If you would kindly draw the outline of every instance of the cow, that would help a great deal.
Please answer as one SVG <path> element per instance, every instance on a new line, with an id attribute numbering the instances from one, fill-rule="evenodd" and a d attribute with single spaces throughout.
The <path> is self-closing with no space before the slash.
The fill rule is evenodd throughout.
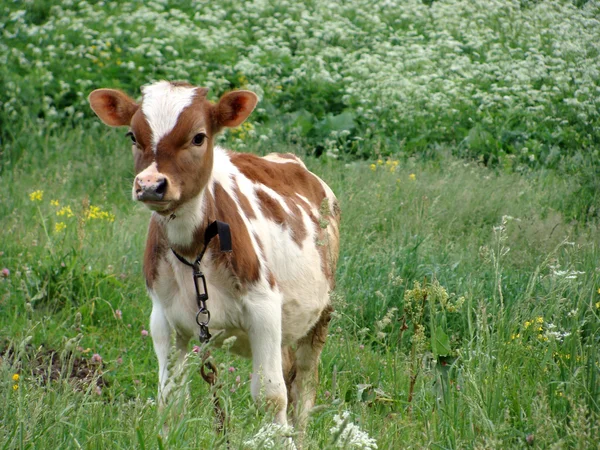
<path id="1" fill-rule="evenodd" d="M 215 145 L 216 135 L 225 127 L 238 127 L 252 113 L 258 101 L 257 95 L 244 89 L 225 93 L 216 104 L 207 99 L 207 89 L 180 82 L 161 81 L 141 87 L 142 96 L 140 104 L 118 89 L 96 89 L 88 97 L 92 109 L 105 124 L 114 127 L 129 127 L 136 176 L 133 182 L 132 197 L 151 211 L 143 268 L 147 289 L 152 302 L 150 329 L 158 364 L 158 401 L 163 405 L 173 386 L 167 366 L 171 347 L 171 335 L 175 332 L 176 367 L 181 368 L 191 339 L 198 334 L 196 281 L 188 264 L 195 261 L 204 248 L 206 230 L 214 221 L 229 224 L 229 238 L 219 235 L 210 241 L 199 264 L 205 280 L 214 346 L 235 335 L 232 351 L 252 359 L 251 393 L 255 401 L 265 402 L 273 409 L 275 423 L 287 424 L 288 404 L 294 425 L 301 431 L 315 402 L 320 354 L 324 345 L 332 309 L 330 299 L 339 251 L 340 206 L 328 184 L 309 171 L 300 158 L 288 153 L 273 153 L 263 157 L 247 153 L 232 152 Z M 222 252 L 219 244 L 231 239 L 231 252 Z"/>

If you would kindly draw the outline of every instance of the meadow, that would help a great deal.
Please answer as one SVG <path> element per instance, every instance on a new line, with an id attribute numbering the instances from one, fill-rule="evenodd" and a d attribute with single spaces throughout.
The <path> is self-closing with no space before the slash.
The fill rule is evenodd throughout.
<path id="1" fill-rule="evenodd" d="M 209 88 L 212 100 L 229 89 L 244 88 L 258 92 L 262 102 L 246 124 L 221 136 L 221 146 L 257 154 L 286 150 L 302 156 L 311 170 L 330 183 L 342 206 L 342 244 L 334 301 L 335 312 L 320 367 L 321 381 L 305 444 L 305 448 L 597 448 L 600 437 L 600 146 L 600 4 L 596 1 L 311 1 L 190 2 L 1 1 L 0 5 L 0 235 L 0 445 L 5 449 L 46 448 L 228 448 L 276 448 L 282 447 L 276 431 L 269 435 L 270 416 L 253 405 L 249 387 L 250 363 L 222 349 L 214 352 L 222 386 L 218 391 L 228 415 L 226 436 L 215 435 L 210 392 L 198 374 L 198 356 L 189 348 L 189 396 L 162 414 L 156 406 L 157 366 L 147 329 L 151 306 L 140 270 L 149 212 L 129 199 L 134 171 L 124 130 L 108 129 L 93 117 L 85 98 L 94 87 L 117 87 L 137 97 L 140 85 L 159 79 L 184 79 Z"/>

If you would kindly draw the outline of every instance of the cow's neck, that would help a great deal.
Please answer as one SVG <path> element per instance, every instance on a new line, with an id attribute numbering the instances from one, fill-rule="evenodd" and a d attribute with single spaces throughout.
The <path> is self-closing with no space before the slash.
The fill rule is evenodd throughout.
<path id="1" fill-rule="evenodd" d="M 192 261 L 196 258 L 203 248 L 204 236 L 206 228 L 214 220 L 214 200 L 208 188 L 204 188 L 199 195 L 184 204 L 171 215 L 161 218 L 164 227 L 168 245 L 179 254 Z"/>

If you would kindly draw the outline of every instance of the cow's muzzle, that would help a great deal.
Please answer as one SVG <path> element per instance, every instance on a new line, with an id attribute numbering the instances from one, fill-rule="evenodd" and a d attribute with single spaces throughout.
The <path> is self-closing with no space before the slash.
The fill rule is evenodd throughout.
<path id="1" fill-rule="evenodd" d="M 135 198 L 139 201 L 146 202 L 159 202 L 163 200 L 168 186 L 167 178 L 161 175 L 153 175 L 155 176 L 136 177 L 134 185 Z"/>

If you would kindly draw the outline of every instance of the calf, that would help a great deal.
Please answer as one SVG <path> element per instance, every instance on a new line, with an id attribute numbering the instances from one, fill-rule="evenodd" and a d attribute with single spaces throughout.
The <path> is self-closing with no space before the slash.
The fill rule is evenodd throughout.
<path id="1" fill-rule="evenodd" d="M 111 126 L 129 126 L 136 174 L 133 186 L 133 198 L 152 210 L 144 259 L 144 275 L 153 306 L 150 321 L 151 332 L 159 367 L 159 401 L 163 403 L 171 387 L 167 366 L 171 333 L 175 331 L 179 367 L 183 361 L 190 339 L 200 331 L 196 319 L 198 308 L 192 271 L 185 263 L 195 261 L 204 248 L 205 229 L 215 220 L 230 224 L 232 252 L 220 252 L 223 236 L 210 242 L 200 263 L 209 296 L 210 326 L 218 345 L 226 338 L 236 336 L 232 351 L 252 358 L 253 372 L 251 391 L 255 401 L 261 392 L 274 408 L 276 422 L 286 425 L 288 398 L 291 403 L 295 425 L 303 430 L 309 412 L 315 401 L 319 357 L 326 338 L 331 308 L 329 294 L 333 287 L 338 254 L 340 210 L 335 196 L 329 187 L 292 154 L 271 154 L 264 157 L 231 152 L 214 145 L 215 136 L 224 127 L 238 127 L 256 107 L 257 96 L 248 90 L 225 93 L 215 105 L 206 98 L 207 89 L 180 83 L 162 81 L 142 87 L 142 99 L 140 105 L 119 90 L 97 89 L 89 95 L 91 107 L 103 122 Z"/>

